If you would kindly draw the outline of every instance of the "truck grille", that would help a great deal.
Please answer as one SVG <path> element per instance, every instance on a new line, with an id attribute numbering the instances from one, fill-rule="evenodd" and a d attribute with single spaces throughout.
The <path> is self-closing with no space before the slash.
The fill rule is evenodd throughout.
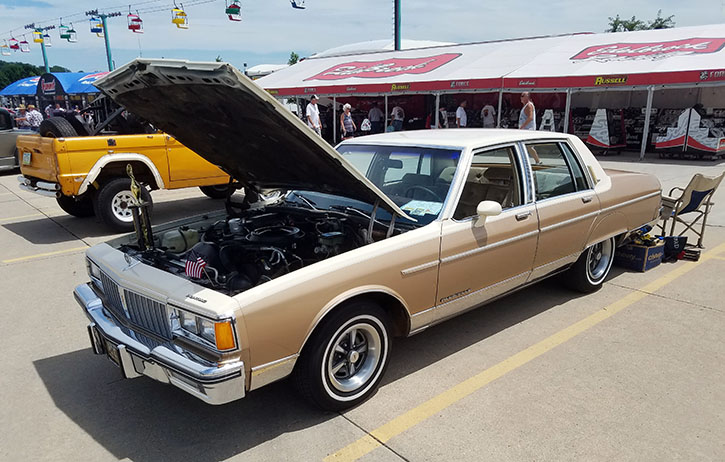
<path id="1" fill-rule="evenodd" d="M 103 272 L 101 272 L 101 280 L 103 288 L 108 304 L 107 308 L 115 315 L 122 318 L 127 319 L 133 324 L 168 339 L 172 338 L 167 314 L 165 304 L 126 289 L 120 288 L 118 284 L 109 277 Z M 124 309 L 123 301 L 125 298 L 126 309 Z"/>

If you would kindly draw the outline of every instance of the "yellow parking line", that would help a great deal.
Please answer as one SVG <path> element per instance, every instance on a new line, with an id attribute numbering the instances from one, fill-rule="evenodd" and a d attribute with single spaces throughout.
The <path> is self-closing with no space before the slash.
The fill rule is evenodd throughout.
<path id="1" fill-rule="evenodd" d="M 725 242 L 701 257 L 700 261 L 683 263 L 675 269 L 645 286 L 639 291 L 630 293 L 599 311 L 562 330 L 443 392 L 418 406 L 397 417 L 335 453 L 325 458 L 324 462 L 353 461 L 364 456 L 396 436 L 420 423 L 451 405 L 470 395 L 493 381 L 518 368 L 582 333 L 663 287 L 725 250 Z"/>
<path id="2" fill-rule="evenodd" d="M 0 218 L 0 221 L 10 221 L 27 218 L 43 216 L 45 215 L 41 214 L 35 213 L 37 214 L 33 214 L 18 216 L 6 218 Z"/>
<path id="3" fill-rule="evenodd" d="M 10 259 L 2 260 L 2 263 L 12 263 L 34 259 L 62 254 L 75 252 L 87 249 L 87 245 L 82 247 L 79 247 L 62 250 L 44 253 L 27 256 Z"/>

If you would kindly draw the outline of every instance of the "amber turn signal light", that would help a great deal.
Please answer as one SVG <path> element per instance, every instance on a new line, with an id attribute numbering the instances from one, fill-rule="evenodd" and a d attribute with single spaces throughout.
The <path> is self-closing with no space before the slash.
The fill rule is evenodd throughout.
<path id="1" fill-rule="evenodd" d="M 215 323 L 215 337 L 216 345 L 217 349 L 222 351 L 231 349 L 235 347 L 235 342 L 232 325 L 230 321 L 220 322 Z"/>

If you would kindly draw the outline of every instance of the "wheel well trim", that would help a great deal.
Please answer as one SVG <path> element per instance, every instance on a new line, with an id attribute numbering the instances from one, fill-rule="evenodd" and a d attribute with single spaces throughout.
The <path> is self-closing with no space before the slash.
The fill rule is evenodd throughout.
<path id="1" fill-rule="evenodd" d="M 312 322 L 303 341 L 300 346 L 297 355 L 300 355 L 307 344 L 312 335 L 323 321 L 338 307 L 351 299 L 368 295 L 376 295 L 380 294 L 392 297 L 398 301 L 403 309 L 408 323 L 406 330 L 406 334 L 410 330 L 411 322 L 411 315 L 408 307 L 401 296 L 396 292 L 388 287 L 377 285 L 368 285 L 347 290 L 329 301 L 318 313 L 318 314 Z"/>
<path id="2" fill-rule="evenodd" d="M 146 156 L 136 153 L 121 153 L 117 154 L 107 154 L 98 159 L 89 172 L 79 188 L 78 195 L 84 194 L 92 183 L 96 181 L 103 169 L 110 164 L 126 161 L 139 161 L 145 164 L 151 172 L 156 184 L 156 188 L 164 189 L 165 185 L 160 173 L 153 162 Z"/>

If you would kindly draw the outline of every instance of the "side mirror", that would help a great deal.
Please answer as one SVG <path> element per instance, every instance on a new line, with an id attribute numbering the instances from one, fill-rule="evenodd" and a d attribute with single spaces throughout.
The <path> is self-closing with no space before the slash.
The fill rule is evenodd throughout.
<path id="1" fill-rule="evenodd" d="M 496 216 L 502 213 L 502 207 L 498 202 L 486 200 L 480 202 L 477 207 L 478 220 L 476 222 L 475 226 L 479 227 L 484 224 L 487 217 L 492 216 Z"/>

